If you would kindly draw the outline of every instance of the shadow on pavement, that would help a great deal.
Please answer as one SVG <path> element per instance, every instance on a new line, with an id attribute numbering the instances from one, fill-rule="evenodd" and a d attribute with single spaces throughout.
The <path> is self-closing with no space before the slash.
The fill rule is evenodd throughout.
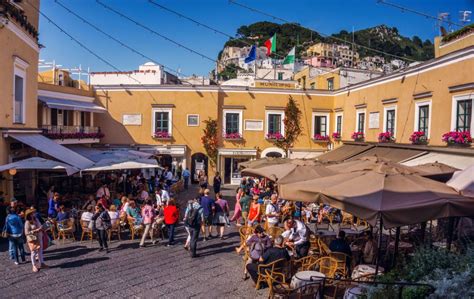
<path id="1" fill-rule="evenodd" d="M 50 255 L 47 250 L 45 253 L 45 257 L 48 259 L 46 260 L 57 260 L 65 258 L 69 258 L 81 256 L 93 251 L 96 251 L 96 249 L 88 248 L 80 248 L 82 249 L 73 250 L 65 252 L 61 252 L 57 254 Z"/>
<path id="2" fill-rule="evenodd" d="M 83 266 L 88 264 L 92 264 L 110 259 L 107 257 L 101 257 L 99 258 L 89 258 L 75 261 L 63 263 L 58 265 L 52 266 L 50 267 L 53 268 L 74 268 Z"/>

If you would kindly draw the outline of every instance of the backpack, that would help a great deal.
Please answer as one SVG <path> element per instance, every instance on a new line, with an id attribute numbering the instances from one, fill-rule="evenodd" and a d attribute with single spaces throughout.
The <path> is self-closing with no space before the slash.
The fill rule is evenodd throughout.
<path id="1" fill-rule="evenodd" d="M 107 230 L 111 229 L 112 225 L 111 223 L 111 219 L 107 211 L 105 211 L 98 217 L 101 217 L 105 230 Z"/>
<path id="2" fill-rule="evenodd" d="M 186 226 L 190 227 L 194 227 L 198 226 L 199 222 L 199 210 L 202 209 L 201 207 L 197 209 L 192 208 L 188 214 L 188 217 L 187 217 L 185 222 Z"/>
<path id="3" fill-rule="evenodd" d="M 255 261 L 256 260 L 258 261 L 263 255 L 265 249 L 261 239 L 259 237 L 258 241 L 251 244 L 250 253 L 250 258 Z"/>

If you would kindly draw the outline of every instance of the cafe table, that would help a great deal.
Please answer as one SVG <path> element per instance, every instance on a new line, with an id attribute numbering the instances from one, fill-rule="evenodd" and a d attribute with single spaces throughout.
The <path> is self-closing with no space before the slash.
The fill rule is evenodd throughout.
<path id="1" fill-rule="evenodd" d="M 344 299 L 350 299 L 367 298 L 366 293 L 367 293 L 366 288 L 365 288 L 362 286 L 355 286 L 347 289 L 344 294 Z"/>
<path id="2" fill-rule="evenodd" d="M 322 273 L 317 271 L 301 271 L 299 272 L 298 272 L 292 277 L 290 285 L 293 288 L 297 288 L 310 284 L 314 284 L 318 282 L 322 282 L 326 276 Z"/>
<path id="3" fill-rule="evenodd" d="M 372 274 L 373 275 L 375 274 L 376 266 L 377 265 L 369 264 L 361 264 L 357 266 L 353 270 L 351 278 L 355 280 L 361 277 Z M 384 268 L 380 266 L 379 265 L 378 273 L 380 274 L 384 272 Z"/>

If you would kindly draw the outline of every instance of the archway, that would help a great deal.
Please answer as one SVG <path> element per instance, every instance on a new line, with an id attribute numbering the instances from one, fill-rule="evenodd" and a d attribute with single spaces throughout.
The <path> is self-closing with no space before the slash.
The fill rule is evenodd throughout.
<path id="1" fill-rule="evenodd" d="M 286 157 L 286 156 L 285 152 L 281 149 L 276 147 L 271 147 L 262 151 L 260 156 L 263 158 L 264 157 L 282 158 Z"/>
<path id="2" fill-rule="evenodd" d="M 199 172 L 199 171 L 204 170 L 205 173 L 208 174 L 208 158 L 205 154 L 201 153 L 196 153 L 191 156 L 191 170 L 190 168 L 191 174 L 191 182 L 196 184 Z"/>
<path id="3" fill-rule="evenodd" d="M 155 156 L 160 166 L 165 167 L 169 167 L 170 170 L 172 166 L 172 160 L 173 160 L 171 155 L 167 154 L 160 154 Z"/>

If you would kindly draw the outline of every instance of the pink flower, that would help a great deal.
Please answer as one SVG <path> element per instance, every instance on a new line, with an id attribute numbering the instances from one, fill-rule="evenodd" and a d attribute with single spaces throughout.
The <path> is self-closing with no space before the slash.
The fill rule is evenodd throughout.
<path id="1" fill-rule="evenodd" d="M 154 133 L 154 137 L 160 139 L 166 139 L 171 137 L 169 133 L 170 132 L 164 131 L 157 131 Z"/>
<path id="2" fill-rule="evenodd" d="M 352 139 L 355 140 L 360 140 L 364 139 L 364 133 L 362 132 L 353 132 L 351 136 Z"/>
<path id="3" fill-rule="evenodd" d="M 323 141 L 329 141 L 329 136 L 319 134 L 315 134 L 313 137 L 314 140 Z"/>
<path id="4" fill-rule="evenodd" d="M 225 133 L 224 136 L 225 139 L 238 139 L 242 138 L 240 133 Z"/>
<path id="5" fill-rule="evenodd" d="M 280 140 L 284 138 L 284 137 L 281 133 L 277 132 L 278 133 L 268 133 L 266 136 L 267 140 L 268 139 Z"/>
<path id="6" fill-rule="evenodd" d="M 423 131 L 416 131 L 411 134 L 409 139 L 413 144 L 417 144 L 427 142 L 427 137 Z"/>
<path id="7" fill-rule="evenodd" d="M 332 138 L 335 139 L 341 139 L 341 134 L 338 132 L 333 132 L 332 134 Z"/>
<path id="8" fill-rule="evenodd" d="M 385 132 L 379 133 L 378 137 L 378 141 L 382 143 L 389 142 L 394 142 L 395 140 L 394 135 L 393 137 L 392 133 L 387 131 L 388 132 Z"/>
<path id="9" fill-rule="evenodd" d="M 465 131 L 458 132 L 456 131 L 452 131 L 446 133 L 442 135 L 442 141 L 447 143 L 450 144 L 468 144 L 472 143 L 472 139 L 470 133 L 471 132 Z"/>

